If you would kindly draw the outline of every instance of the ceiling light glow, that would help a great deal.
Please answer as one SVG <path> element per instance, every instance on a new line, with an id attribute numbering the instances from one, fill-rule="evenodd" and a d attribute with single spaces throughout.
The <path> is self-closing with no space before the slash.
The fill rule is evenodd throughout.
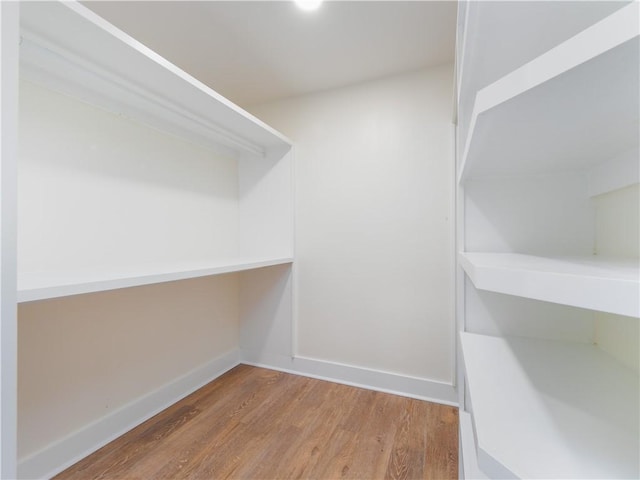
<path id="1" fill-rule="evenodd" d="M 306 11 L 310 11 L 318 9 L 321 4 L 323 0 L 294 0 L 297 6 L 301 9 Z"/>

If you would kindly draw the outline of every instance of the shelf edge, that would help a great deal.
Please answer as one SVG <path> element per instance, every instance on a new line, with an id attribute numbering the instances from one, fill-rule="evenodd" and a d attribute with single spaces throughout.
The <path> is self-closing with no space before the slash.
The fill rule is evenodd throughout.
<path id="1" fill-rule="evenodd" d="M 48 8 L 67 8 L 55 12 L 66 12 L 61 16 L 73 25 L 90 25 L 96 32 L 109 45 L 137 56 L 146 67 L 147 75 L 161 73 L 161 77 L 182 86 L 177 90 L 188 91 L 202 102 L 212 102 L 212 111 L 218 112 L 209 119 L 183 102 L 176 102 L 174 92 L 167 96 L 159 87 L 164 80 L 156 83 L 160 89 L 153 92 L 137 78 L 119 71 L 112 72 L 81 53 L 73 51 L 68 44 L 70 40 L 61 32 L 57 38 L 51 32 L 51 27 L 43 29 L 36 13 L 21 27 L 21 70 L 26 79 L 39 83 L 120 115 L 124 115 L 166 132 L 228 153 L 245 152 L 260 158 L 264 157 L 269 149 L 291 146 L 292 142 L 283 135 L 228 100 L 213 90 L 77 2 L 61 2 Z M 247 136 L 221 123 L 228 123 L 230 118 L 234 124 L 247 127 Z"/>
<path id="2" fill-rule="evenodd" d="M 234 273 L 273 266 L 293 263 L 293 257 L 284 257 L 266 260 L 259 260 L 183 270 L 135 274 L 118 276 L 102 280 L 98 279 L 93 279 L 85 281 L 66 282 L 30 288 L 18 288 L 18 303 L 23 303 L 89 293 L 94 293 L 118 289 L 155 284 L 201 277 Z"/>
<path id="3" fill-rule="evenodd" d="M 532 269 L 516 265 L 495 264 L 479 265 L 473 261 L 469 252 L 460 252 L 458 256 L 460 264 L 477 289 L 526 298 L 633 317 L 640 318 L 640 277 L 635 280 L 575 274 L 560 271 L 549 271 Z M 556 260 L 553 258 L 538 257 L 544 260 Z M 519 255 L 517 254 L 495 254 L 499 255 Z"/>

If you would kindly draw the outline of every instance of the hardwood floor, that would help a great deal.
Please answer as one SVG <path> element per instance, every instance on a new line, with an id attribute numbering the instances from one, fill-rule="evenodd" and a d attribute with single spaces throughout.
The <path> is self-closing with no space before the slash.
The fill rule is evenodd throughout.
<path id="1" fill-rule="evenodd" d="M 458 454 L 458 414 L 456 408 L 245 365 L 240 365 L 58 475 L 57 480 L 70 479 L 265 479 L 452 479 L 457 478 Z"/>

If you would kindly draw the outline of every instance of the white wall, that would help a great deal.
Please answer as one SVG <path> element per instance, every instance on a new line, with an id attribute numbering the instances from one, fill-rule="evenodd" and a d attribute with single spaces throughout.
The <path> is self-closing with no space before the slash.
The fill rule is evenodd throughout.
<path id="1" fill-rule="evenodd" d="M 306 357 L 450 383 L 453 377 L 452 192 L 453 161 L 451 116 L 453 68 L 448 65 L 432 69 L 253 107 L 253 113 L 292 139 L 296 146 L 296 234 L 297 354 Z"/>
<path id="2" fill-rule="evenodd" d="M 465 230 L 465 249 L 470 252 L 512 252 L 549 255 L 591 255 L 594 251 L 594 215 L 589 199 L 586 175 L 569 174 L 492 177 L 471 180 L 465 184 L 465 217 L 467 224 Z"/>
<path id="3" fill-rule="evenodd" d="M 177 378 L 237 348 L 239 340 L 238 317 L 238 274 L 232 274 L 173 282 L 21 304 L 19 309 L 18 408 L 18 456 L 23 459 L 97 421 L 143 396 L 168 384 Z"/>
<path id="4" fill-rule="evenodd" d="M 23 81 L 20 86 L 18 201 L 18 271 L 62 271 L 138 265 L 147 263 L 193 261 L 236 256 L 238 241 L 238 166 L 236 160 L 222 157 L 206 149 L 33 84 Z"/>

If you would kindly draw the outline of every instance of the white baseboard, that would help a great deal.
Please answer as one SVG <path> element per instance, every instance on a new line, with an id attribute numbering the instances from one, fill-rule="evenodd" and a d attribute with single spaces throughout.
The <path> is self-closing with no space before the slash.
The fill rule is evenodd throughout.
<path id="1" fill-rule="evenodd" d="M 211 361 L 177 378 L 169 383 L 118 409 L 39 451 L 19 460 L 18 465 L 18 478 L 29 479 L 50 478 L 158 413 L 216 378 L 240 363 L 240 350 L 234 350 Z"/>
<path id="2" fill-rule="evenodd" d="M 298 356 L 296 357 L 256 355 L 242 350 L 241 363 L 258 366 L 353 386 L 373 390 L 454 406 L 458 406 L 457 396 L 454 386 L 450 384 L 423 378 L 409 376 L 322 360 Z"/>

